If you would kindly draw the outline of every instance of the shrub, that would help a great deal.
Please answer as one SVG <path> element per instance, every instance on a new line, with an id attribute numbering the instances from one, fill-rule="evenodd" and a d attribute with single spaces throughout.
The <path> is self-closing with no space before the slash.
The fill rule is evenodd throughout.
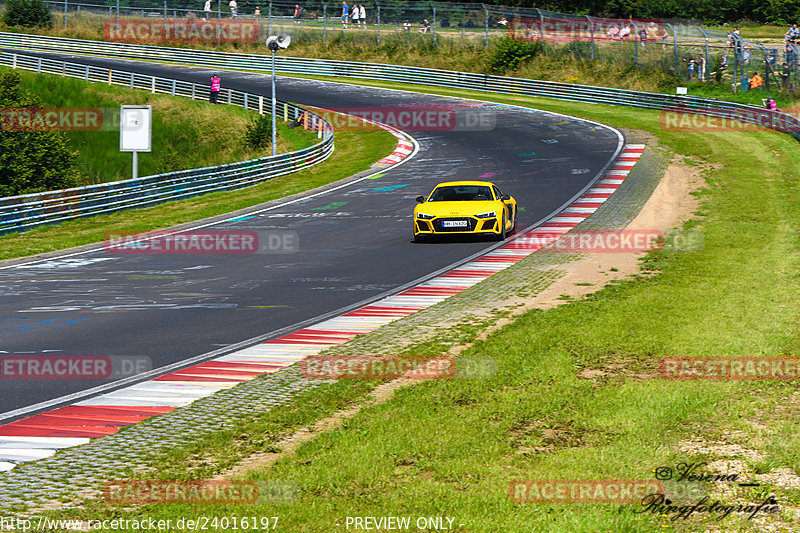
<path id="1" fill-rule="evenodd" d="M 7 120 L 0 120 L 0 197 L 11 196 L 74 187 L 78 181 L 78 174 L 75 168 L 78 153 L 71 150 L 65 133 L 58 131 L 20 131 L 6 128 Z M 0 108 L 23 107 L 42 107 L 42 103 L 34 96 L 27 93 L 20 88 L 20 75 L 13 71 L 0 75 Z"/>
<path id="2" fill-rule="evenodd" d="M 543 46 L 538 42 L 526 42 L 513 40 L 507 37 L 502 37 L 496 44 L 488 59 L 488 68 L 491 73 L 502 74 L 507 72 L 516 70 L 520 65 L 530 60 L 541 52 Z"/>
<path id="3" fill-rule="evenodd" d="M 45 27 L 49 28 L 51 25 L 51 15 L 48 6 L 41 0 L 8 0 L 6 11 L 3 18 L 3 22 L 8 26 L 39 27 Z"/>
<path id="4" fill-rule="evenodd" d="M 245 139 L 245 143 L 247 147 L 253 150 L 258 150 L 267 147 L 271 145 L 271 115 L 261 115 L 246 126 Z"/>

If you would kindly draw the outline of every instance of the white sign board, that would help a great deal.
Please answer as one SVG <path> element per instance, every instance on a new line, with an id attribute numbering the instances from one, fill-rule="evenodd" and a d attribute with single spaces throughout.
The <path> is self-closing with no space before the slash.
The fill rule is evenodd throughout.
<path id="1" fill-rule="evenodd" d="M 120 151 L 137 152 L 151 152 L 152 112 L 152 106 L 134 105 L 122 105 L 120 108 Z"/>
<path id="2" fill-rule="evenodd" d="M 687 87 L 676 87 L 676 94 L 679 95 L 687 95 Z"/>

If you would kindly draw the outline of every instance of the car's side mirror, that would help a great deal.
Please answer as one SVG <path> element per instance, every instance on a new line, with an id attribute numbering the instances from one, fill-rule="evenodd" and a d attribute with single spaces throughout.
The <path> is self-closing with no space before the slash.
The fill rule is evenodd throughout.
<path id="1" fill-rule="evenodd" d="M 509 195 L 505 194 L 500 197 L 501 200 L 506 201 L 510 200 L 512 198 Z"/>
<path id="2" fill-rule="evenodd" d="M 419 203 L 424 203 L 425 201 L 425 197 L 423 196 L 420 196 L 416 197 L 416 202 Z"/>

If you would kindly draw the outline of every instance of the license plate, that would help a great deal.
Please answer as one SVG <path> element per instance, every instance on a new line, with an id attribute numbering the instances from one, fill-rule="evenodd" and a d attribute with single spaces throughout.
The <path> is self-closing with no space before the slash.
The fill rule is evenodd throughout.
<path id="1" fill-rule="evenodd" d="M 466 221 L 442 221 L 442 227 L 468 227 L 468 222 Z"/>

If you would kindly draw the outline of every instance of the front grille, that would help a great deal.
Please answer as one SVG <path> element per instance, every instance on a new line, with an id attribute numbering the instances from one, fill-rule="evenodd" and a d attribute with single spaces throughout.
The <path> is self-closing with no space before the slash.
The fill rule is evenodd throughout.
<path id="1" fill-rule="evenodd" d="M 452 218 L 439 218 L 434 221 L 434 230 L 437 232 L 459 232 L 474 231 L 477 223 L 477 219 L 462 217 L 456 217 Z M 467 221 L 467 226 L 446 227 L 442 226 L 444 221 Z"/>

